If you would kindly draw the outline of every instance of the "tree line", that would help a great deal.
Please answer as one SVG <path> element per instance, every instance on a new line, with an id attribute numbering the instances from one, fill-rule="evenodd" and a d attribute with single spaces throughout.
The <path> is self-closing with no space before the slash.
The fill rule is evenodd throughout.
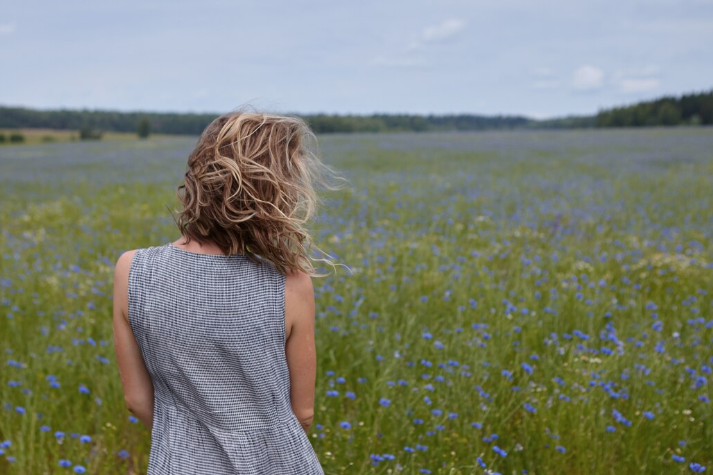
<path id="1" fill-rule="evenodd" d="M 700 125 L 713 125 L 713 89 L 709 92 L 686 94 L 679 97 L 673 96 L 665 96 L 658 99 L 601 111 L 597 114 L 595 123 L 597 127 L 630 127 L 653 126 Z"/>
<path id="2" fill-rule="evenodd" d="M 17 107 L 0 107 L 0 128 L 44 128 L 68 130 L 97 130 L 146 134 L 146 129 L 150 128 L 151 133 L 198 135 L 218 114 L 125 112 L 96 110 L 39 110 Z M 526 125 L 532 120 L 522 116 L 444 115 L 433 115 L 383 114 L 361 115 L 315 114 L 310 115 L 294 114 L 302 117 L 316 133 L 383 132 L 447 130 L 473 130 L 518 128 Z"/>
<path id="3" fill-rule="evenodd" d="M 516 115 L 503 115 L 491 116 L 467 114 L 433 115 L 387 114 L 356 115 L 314 114 L 309 115 L 295 114 L 303 118 L 317 134 L 329 133 L 422 131 L 463 131 L 530 128 L 534 129 L 608 127 L 695 125 L 713 125 L 713 90 L 707 92 L 688 94 L 680 97 L 668 96 L 651 101 L 603 110 L 594 115 L 574 116 L 543 120 L 538 120 Z M 125 112 L 102 110 L 40 110 L 18 107 L 0 107 L 0 128 L 44 128 L 64 130 L 79 130 L 85 138 L 93 138 L 102 131 L 131 132 L 145 138 L 151 133 L 189 135 L 198 135 L 219 114 Z"/>

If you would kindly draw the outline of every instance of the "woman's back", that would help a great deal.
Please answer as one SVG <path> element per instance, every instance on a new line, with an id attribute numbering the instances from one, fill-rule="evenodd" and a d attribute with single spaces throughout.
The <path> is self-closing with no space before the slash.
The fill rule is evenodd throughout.
<path id="1" fill-rule="evenodd" d="M 306 434 L 292 411 L 290 400 L 290 376 L 285 353 L 285 277 L 268 261 L 258 264 L 242 254 L 226 255 L 192 253 L 169 244 L 137 250 L 131 262 L 128 283 L 128 320 L 154 386 L 154 414 L 148 474 L 324 474 Z"/>

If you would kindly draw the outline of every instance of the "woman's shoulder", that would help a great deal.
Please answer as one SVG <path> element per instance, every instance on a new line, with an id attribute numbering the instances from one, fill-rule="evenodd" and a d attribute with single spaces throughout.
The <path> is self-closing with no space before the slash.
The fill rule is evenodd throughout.
<path id="1" fill-rule="evenodd" d="M 131 265 L 134 258 L 139 249 L 134 249 L 121 252 L 116 262 L 115 267 L 115 275 L 128 275 Z"/>
<path id="2" fill-rule="evenodd" d="M 302 271 L 296 271 L 291 273 L 287 273 L 285 277 L 284 289 L 285 295 L 285 306 L 289 308 L 294 307 L 301 308 L 306 306 L 308 309 L 314 302 L 314 287 L 310 275 Z"/>
<path id="3" fill-rule="evenodd" d="M 286 275 L 285 286 L 299 294 L 309 293 L 313 291 L 313 284 L 310 275 L 302 271 L 296 270 L 298 271 L 288 272 Z"/>
<path id="4" fill-rule="evenodd" d="M 122 251 L 120 254 L 116 262 L 115 269 L 115 275 L 118 274 L 128 277 L 132 267 L 134 267 L 142 261 L 146 260 L 146 258 L 162 251 L 166 246 L 151 246 L 149 247 L 138 248 Z"/>

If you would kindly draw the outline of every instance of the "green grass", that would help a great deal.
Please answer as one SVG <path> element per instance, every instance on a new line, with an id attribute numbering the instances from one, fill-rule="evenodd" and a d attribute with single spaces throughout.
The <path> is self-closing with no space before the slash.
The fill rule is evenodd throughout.
<path id="1" fill-rule="evenodd" d="M 691 473 L 691 461 L 713 469 L 713 412 L 710 399 L 713 362 L 713 194 L 713 129 L 666 129 L 328 136 L 320 138 L 324 160 L 350 178 L 351 189 L 331 193 L 312 228 L 317 244 L 348 267 L 325 279 L 316 279 L 318 369 L 315 416 L 310 438 L 327 474 L 431 473 L 448 475 L 483 473 L 478 457 L 495 473 L 634 474 Z M 145 473 L 149 448 L 149 431 L 128 419 L 114 354 L 111 329 L 112 268 L 122 250 L 163 244 L 178 237 L 168 210 L 176 206 L 174 191 L 196 138 L 153 138 L 147 141 L 51 144 L 0 149 L 0 346 L 0 439 L 12 442 L 0 458 L 0 474 L 73 473 L 57 464 L 61 458 L 86 467 L 88 473 L 115 474 Z M 54 376 L 61 387 L 52 388 L 47 376 Z M 92 436 L 86 444 L 70 434 Z M 613 409 L 631 423 L 617 422 Z"/>

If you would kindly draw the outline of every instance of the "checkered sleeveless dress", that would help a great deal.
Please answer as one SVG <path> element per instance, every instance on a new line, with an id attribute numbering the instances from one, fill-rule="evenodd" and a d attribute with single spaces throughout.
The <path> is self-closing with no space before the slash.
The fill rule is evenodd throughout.
<path id="1" fill-rule="evenodd" d="M 261 266 L 240 253 L 232 256 L 196 254 L 168 244 L 137 250 L 130 266 L 128 294 L 128 319 L 154 385 L 154 415 L 147 475 L 324 475 L 323 470 L 307 436 L 291 409 L 289 373 L 285 355 L 285 329 L 284 310 L 286 277 L 266 260 Z"/>

